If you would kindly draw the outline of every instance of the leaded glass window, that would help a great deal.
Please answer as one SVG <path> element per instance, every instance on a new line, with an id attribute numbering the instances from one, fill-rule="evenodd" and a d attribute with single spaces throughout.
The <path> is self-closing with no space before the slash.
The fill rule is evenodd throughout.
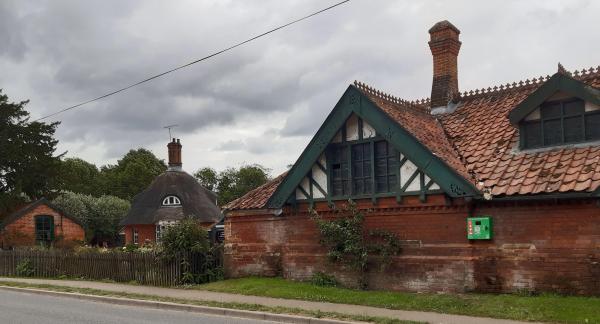
<path id="1" fill-rule="evenodd" d="M 521 123 L 521 148 L 534 148 L 551 146 L 589 141 L 600 140 L 600 110 L 594 110 L 586 111 L 584 100 L 573 98 L 570 99 L 548 102 L 540 106 L 539 111 L 539 118 L 532 120 L 527 120 Z"/>

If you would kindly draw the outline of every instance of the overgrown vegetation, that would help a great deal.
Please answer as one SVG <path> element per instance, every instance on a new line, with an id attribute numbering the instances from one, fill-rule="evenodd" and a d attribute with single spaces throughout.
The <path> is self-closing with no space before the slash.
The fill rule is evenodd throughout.
<path id="1" fill-rule="evenodd" d="M 357 274 L 357 286 L 365 290 L 368 286 L 367 274 L 375 265 L 382 271 L 391 263 L 392 257 L 400 253 L 400 243 L 395 234 L 381 229 L 366 231 L 364 224 L 364 214 L 359 210 L 354 202 L 350 200 L 343 208 L 335 211 L 335 216 L 331 219 L 324 219 L 315 211 L 310 212 L 312 219 L 316 222 L 320 235 L 320 242 L 328 249 L 327 256 L 331 262 L 340 264 Z"/>
<path id="2" fill-rule="evenodd" d="M 107 196 L 95 197 L 88 195 L 69 192 L 65 192 L 55 199 L 53 203 L 69 215 L 77 219 L 82 223 L 86 233 L 86 241 L 95 244 L 103 245 L 104 241 L 113 246 L 117 243 L 120 220 L 126 215 L 130 207 L 130 203 L 126 200 L 113 196 Z"/>
<path id="3" fill-rule="evenodd" d="M 564 296 L 549 294 L 541 294 L 537 296 L 525 296 L 513 294 L 437 294 L 382 291 L 367 291 L 348 289 L 336 287 L 324 287 L 305 282 L 297 282 L 276 278 L 244 278 L 221 281 L 197 286 L 197 289 L 220 292 L 269 297 L 371 306 L 391 309 L 421 311 L 508 319 L 526 321 L 533 321 L 563 323 L 600 323 L 600 297 L 586 297 Z"/>
<path id="4" fill-rule="evenodd" d="M 29 277 L 33 276 L 34 272 L 33 266 L 31 260 L 27 259 L 24 259 L 16 265 L 16 272 L 17 276 L 25 277 Z"/>
<path id="5" fill-rule="evenodd" d="M 189 218 L 181 221 L 175 225 L 166 229 L 161 239 L 159 246 L 160 251 L 165 261 L 173 261 L 177 256 L 181 256 L 182 284 L 203 283 L 223 279 L 223 271 L 222 267 L 214 267 L 218 258 L 220 258 L 222 253 L 220 245 L 211 245 L 208 238 L 208 232 L 200 226 L 196 220 Z"/>

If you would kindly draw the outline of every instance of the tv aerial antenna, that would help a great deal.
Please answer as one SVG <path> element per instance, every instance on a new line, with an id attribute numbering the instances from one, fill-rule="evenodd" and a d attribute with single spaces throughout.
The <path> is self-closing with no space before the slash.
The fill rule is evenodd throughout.
<path id="1" fill-rule="evenodd" d="M 173 139 L 171 129 L 179 126 L 178 124 L 174 124 L 172 125 L 168 125 L 163 127 L 163 128 L 168 129 L 169 135 L 169 140 Z"/>

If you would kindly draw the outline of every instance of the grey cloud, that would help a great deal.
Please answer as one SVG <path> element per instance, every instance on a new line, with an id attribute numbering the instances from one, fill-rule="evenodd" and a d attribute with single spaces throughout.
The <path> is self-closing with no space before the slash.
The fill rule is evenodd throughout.
<path id="1" fill-rule="evenodd" d="M 438 20 L 448 19 L 460 28 L 463 43 L 459 59 L 459 82 L 462 89 L 481 87 L 553 72 L 558 59 L 574 69 L 598 64 L 599 43 L 588 41 L 600 37 L 595 21 L 600 4 L 589 1 L 452 1 L 430 0 L 415 2 L 385 1 L 353 1 L 334 10 L 224 54 L 117 95 L 60 115 L 61 124 L 57 136 L 63 143 L 85 143 L 106 147 L 103 154 L 93 157 L 96 164 L 117 157 L 131 148 L 156 145 L 166 140 L 164 124 L 180 124 L 175 133 L 183 139 L 212 130 L 225 133 L 251 118 L 265 131 L 253 138 L 227 138 L 212 151 L 228 166 L 227 152 L 246 152 L 251 156 L 280 156 L 282 161 L 296 160 L 290 154 L 299 154 L 350 83 L 356 78 L 406 99 L 428 97 L 431 84 L 431 56 L 427 44 L 429 27 Z M 5 0 L 0 5 L 0 70 L 19 71 L 18 75 L 0 75 L 0 88 L 11 89 L 20 96 L 17 100 L 31 98 L 29 108 L 35 116 L 40 116 L 118 88 L 207 54 L 325 5 L 322 1 L 235 1 L 172 3 L 161 1 L 32 1 Z M 76 155 L 78 147 L 72 144 L 71 154 Z"/>

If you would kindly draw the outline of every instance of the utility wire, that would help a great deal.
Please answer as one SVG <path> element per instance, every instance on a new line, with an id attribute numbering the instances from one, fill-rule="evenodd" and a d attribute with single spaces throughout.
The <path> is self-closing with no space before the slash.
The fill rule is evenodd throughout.
<path id="1" fill-rule="evenodd" d="M 127 86 L 92 99 L 86 101 L 60 110 L 50 114 L 34 120 L 33 122 L 39 121 L 85 105 L 122 92 L 165 75 L 187 67 L 226 52 L 262 37 L 274 32 L 312 17 L 346 3 L 351 0 L 345 0 L 292 21 L 269 30 L 265 32 L 247 39 L 234 45 L 223 49 L 201 58 L 183 65 L 179 66 L 158 74 L 152 76 Z"/>

